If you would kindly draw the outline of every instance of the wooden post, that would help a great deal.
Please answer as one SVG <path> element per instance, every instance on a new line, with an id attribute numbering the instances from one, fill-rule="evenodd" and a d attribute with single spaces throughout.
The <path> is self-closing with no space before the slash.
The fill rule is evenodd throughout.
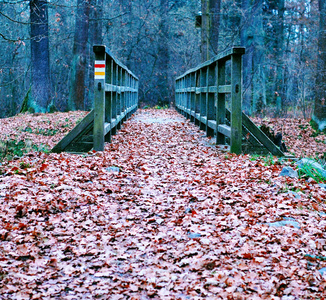
<path id="1" fill-rule="evenodd" d="M 208 121 L 211 120 L 215 120 L 216 118 L 215 103 L 215 93 L 214 93 L 210 91 L 209 90 L 210 87 L 215 85 L 216 81 L 216 64 L 213 64 L 208 67 L 207 78 L 207 100 L 206 107 L 207 117 L 206 132 L 207 136 L 213 137 L 214 135 L 214 129 L 210 128 L 208 125 Z"/>
<path id="2" fill-rule="evenodd" d="M 117 109 L 117 121 L 118 119 L 120 120 L 120 118 L 122 110 L 121 105 L 122 107 L 122 102 L 121 83 L 121 72 L 122 70 L 120 66 L 117 66 L 117 103 L 116 101 Z M 117 124 L 117 130 L 121 129 L 121 122 L 119 121 Z"/>
<path id="3" fill-rule="evenodd" d="M 126 117 L 126 101 L 128 90 L 127 92 L 128 87 L 126 75 L 126 71 L 122 69 L 122 83 L 123 87 L 122 100 L 122 112 L 124 115 L 123 119 L 122 120 L 122 124 L 125 121 Z"/>
<path id="4" fill-rule="evenodd" d="M 176 94 L 176 100 L 175 98 L 176 104 L 176 106 L 179 112 L 180 104 L 180 80 L 177 80 L 176 84 L 176 88 L 178 91 Z"/>
<path id="5" fill-rule="evenodd" d="M 112 120 L 112 91 L 109 91 L 105 92 L 105 122 L 111 124 Z M 111 84 L 112 84 L 112 73 L 113 61 L 110 57 L 106 62 L 106 83 Z M 106 142 L 111 142 L 111 130 L 106 134 L 105 139 Z"/>
<path id="6" fill-rule="evenodd" d="M 191 95 L 189 89 L 190 86 L 191 88 L 191 74 L 188 74 L 186 77 L 186 98 L 187 96 L 186 103 L 186 108 L 187 110 L 186 117 L 190 119 L 191 105 Z"/>
<path id="7" fill-rule="evenodd" d="M 116 122 L 117 120 L 117 102 L 118 94 L 117 89 L 116 87 L 112 94 L 112 122 Z M 112 83 L 114 86 L 118 86 L 118 66 L 114 61 L 112 71 Z M 114 135 L 116 134 L 116 126 L 114 126 L 111 130 L 111 134 Z"/>
<path id="8" fill-rule="evenodd" d="M 104 151 L 104 135 L 105 113 L 105 78 L 106 62 L 105 64 L 106 58 L 106 53 L 105 46 L 94 46 L 93 50 L 95 54 L 95 69 L 94 92 L 94 118 L 93 141 L 93 147 L 95 151 Z"/>
<path id="9" fill-rule="evenodd" d="M 191 73 L 191 90 L 192 88 L 191 96 L 191 100 L 190 98 L 191 103 L 190 108 L 191 114 L 190 121 L 193 122 L 195 121 L 194 113 L 195 111 L 195 100 L 196 94 L 195 90 L 196 82 L 196 74 L 198 73 L 194 72 L 196 73 Z"/>
<path id="10" fill-rule="evenodd" d="M 242 140 L 242 102 L 241 104 L 242 97 L 241 66 L 242 63 L 241 54 L 233 54 L 231 58 L 231 132 L 230 151 L 233 153 L 240 154 L 242 150 L 241 142 Z"/>
<path id="11" fill-rule="evenodd" d="M 221 133 L 218 130 L 218 126 L 224 124 L 225 124 L 225 113 L 226 115 L 225 106 L 225 94 L 219 92 L 219 86 L 224 85 L 225 85 L 225 61 L 218 61 L 217 64 L 218 71 L 217 72 L 217 80 L 216 84 L 217 88 L 217 95 L 216 116 L 216 144 L 223 145 L 225 144 L 225 136 Z"/>
<path id="12" fill-rule="evenodd" d="M 206 82 L 207 72 L 207 68 L 204 68 L 200 70 L 200 86 L 201 90 L 200 97 L 200 129 L 202 130 L 206 130 L 206 122 L 205 124 L 202 120 L 202 117 L 206 117 L 206 104 L 207 98 L 206 100 L 207 95 L 208 94 L 204 92 L 204 88 L 206 88 Z"/>
<path id="13" fill-rule="evenodd" d="M 199 119 L 200 117 L 200 71 L 197 71 L 196 74 L 196 89 L 195 94 L 196 92 L 195 99 L 195 125 L 199 125 L 200 123 Z M 199 112 L 199 116 L 198 118 L 198 114 Z"/>
<path id="14" fill-rule="evenodd" d="M 134 98 L 134 106 L 135 104 L 137 109 L 138 107 L 138 100 L 139 94 L 138 96 L 139 92 L 139 83 L 138 79 L 137 81 L 134 79 L 133 78 L 135 85 L 136 91 L 137 92 L 133 94 L 135 95 Z"/>
<path id="15" fill-rule="evenodd" d="M 186 87 L 186 78 L 185 76 L 182 80 L 182 87 L 183 91 L 182 96 L 182 106 L 183 114 L 186 118 L 186 111 L 185 113 L 186 103 L 186 89 L 185 91 Z"/>

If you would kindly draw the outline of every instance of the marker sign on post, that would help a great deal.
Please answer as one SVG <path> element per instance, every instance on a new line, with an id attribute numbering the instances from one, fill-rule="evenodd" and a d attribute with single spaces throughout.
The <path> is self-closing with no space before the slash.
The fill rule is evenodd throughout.
<path id="1" fill-rule="evenodd" d="M 95 63 L 95 79 L 105 79 L 105 63 L 104 59 L 103 61 L 96 60 Z"/>

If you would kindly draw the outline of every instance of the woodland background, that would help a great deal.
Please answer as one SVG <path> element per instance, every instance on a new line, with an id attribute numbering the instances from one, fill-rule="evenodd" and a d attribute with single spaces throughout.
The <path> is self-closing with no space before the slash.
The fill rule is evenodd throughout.
<path id="1" fill-rule="evenodd" d="M 94 58 L 92 48 L 93 44 L 105 44 L 115 56 L 134 72 L 140 78 L 140 105 L 169 105 L 174 97 L 174 78 L 220 51 L 236 45 L 246 46 L 246 54 L 243 59 L 244 71 L 244 89 L 243 108 L 250 115 L 268 115 L 313 118 L 322 130 L 326 124 L 325 88 L 325 58 L 326 54 L 325 7 L 324 0 L 190 0 L 108 0 L 59 0 L 46 1 L 40 0 L 0 0 L 0 116 L 7 117 L 20 113 L 24 98 L 34 112 L 50 111 L 87 110 L 92 109 L 93 63 Z"/>

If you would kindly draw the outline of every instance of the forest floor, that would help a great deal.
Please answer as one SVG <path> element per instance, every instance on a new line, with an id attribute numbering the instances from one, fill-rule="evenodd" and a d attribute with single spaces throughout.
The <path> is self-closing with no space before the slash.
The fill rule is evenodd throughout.
<path id="1" fill-rule="evenodd" d="M 43 152 L 47 147 L 51 147 L 84 116 L 85 112 L 25 115 L 0 120 L 0 140 L 21 140 L 21 152 L 28 151 L 24 156 L 4 159 L 0 166 L 0 299 L 326 299 L 326 191 L 320 182 L 307 178 L 296 178 L 279 176 L 284 166 L 296 167 L 294 162 L 269 156 L 234 155 L 214 147 L 199 129 L 172 110 L 139 110 L 123 127 L 102 152 L 91 152 L 81 155 L 64 153 L 58 154 Z M 297 156 L 319 156 L 326 152 L 326 135 L 315 135 L 308 122 L 301 120 L 275 120 L 267 119 L 262 121 L 271 125 L 278 131 L 282 127 L 284 139 L 290 151 Z"/>

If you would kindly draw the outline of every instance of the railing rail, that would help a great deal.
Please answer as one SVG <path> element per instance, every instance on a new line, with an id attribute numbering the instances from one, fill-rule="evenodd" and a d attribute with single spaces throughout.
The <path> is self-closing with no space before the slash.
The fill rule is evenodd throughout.
<path id="1" fill-rule="evenodd" d="M 241 153 L 242 127 L 242 56 L 245 52 L 245 48 L 241 47 L 235 47 L 223 52 L 211 59 L 188 71 L 176 79 L 176 87 L 175 96 L 176 108 L 187 117 L 200 126 L 201 129 L 205 130 L 208 136 L 213 136 L 216 132 L 216 144 L 225 144 L 225 136 L 230 137 L 230 151 L 237 154 Z M 231 93 L 231 109 L 230 126 L 226 126 L 226 114 L 225 95 Z M 226 62 L 231 60 L 231 73 L 230 84 L 226 84 Z"/>
<path id="2" fill-rule="evenodd" d="M 94 93 L 94 113 L 93 148 L 97 151 L 103 151 L 105 141 L 111 142 L 111 135 L 115 133 L 117 129 L 120 129 L 121 123 L 133 113 L 138 108 L 138 79 L 129 69 L 116 59 L 104 45 L 96 45 L 92 48 L 95 54 L 95 70 Z"/>

